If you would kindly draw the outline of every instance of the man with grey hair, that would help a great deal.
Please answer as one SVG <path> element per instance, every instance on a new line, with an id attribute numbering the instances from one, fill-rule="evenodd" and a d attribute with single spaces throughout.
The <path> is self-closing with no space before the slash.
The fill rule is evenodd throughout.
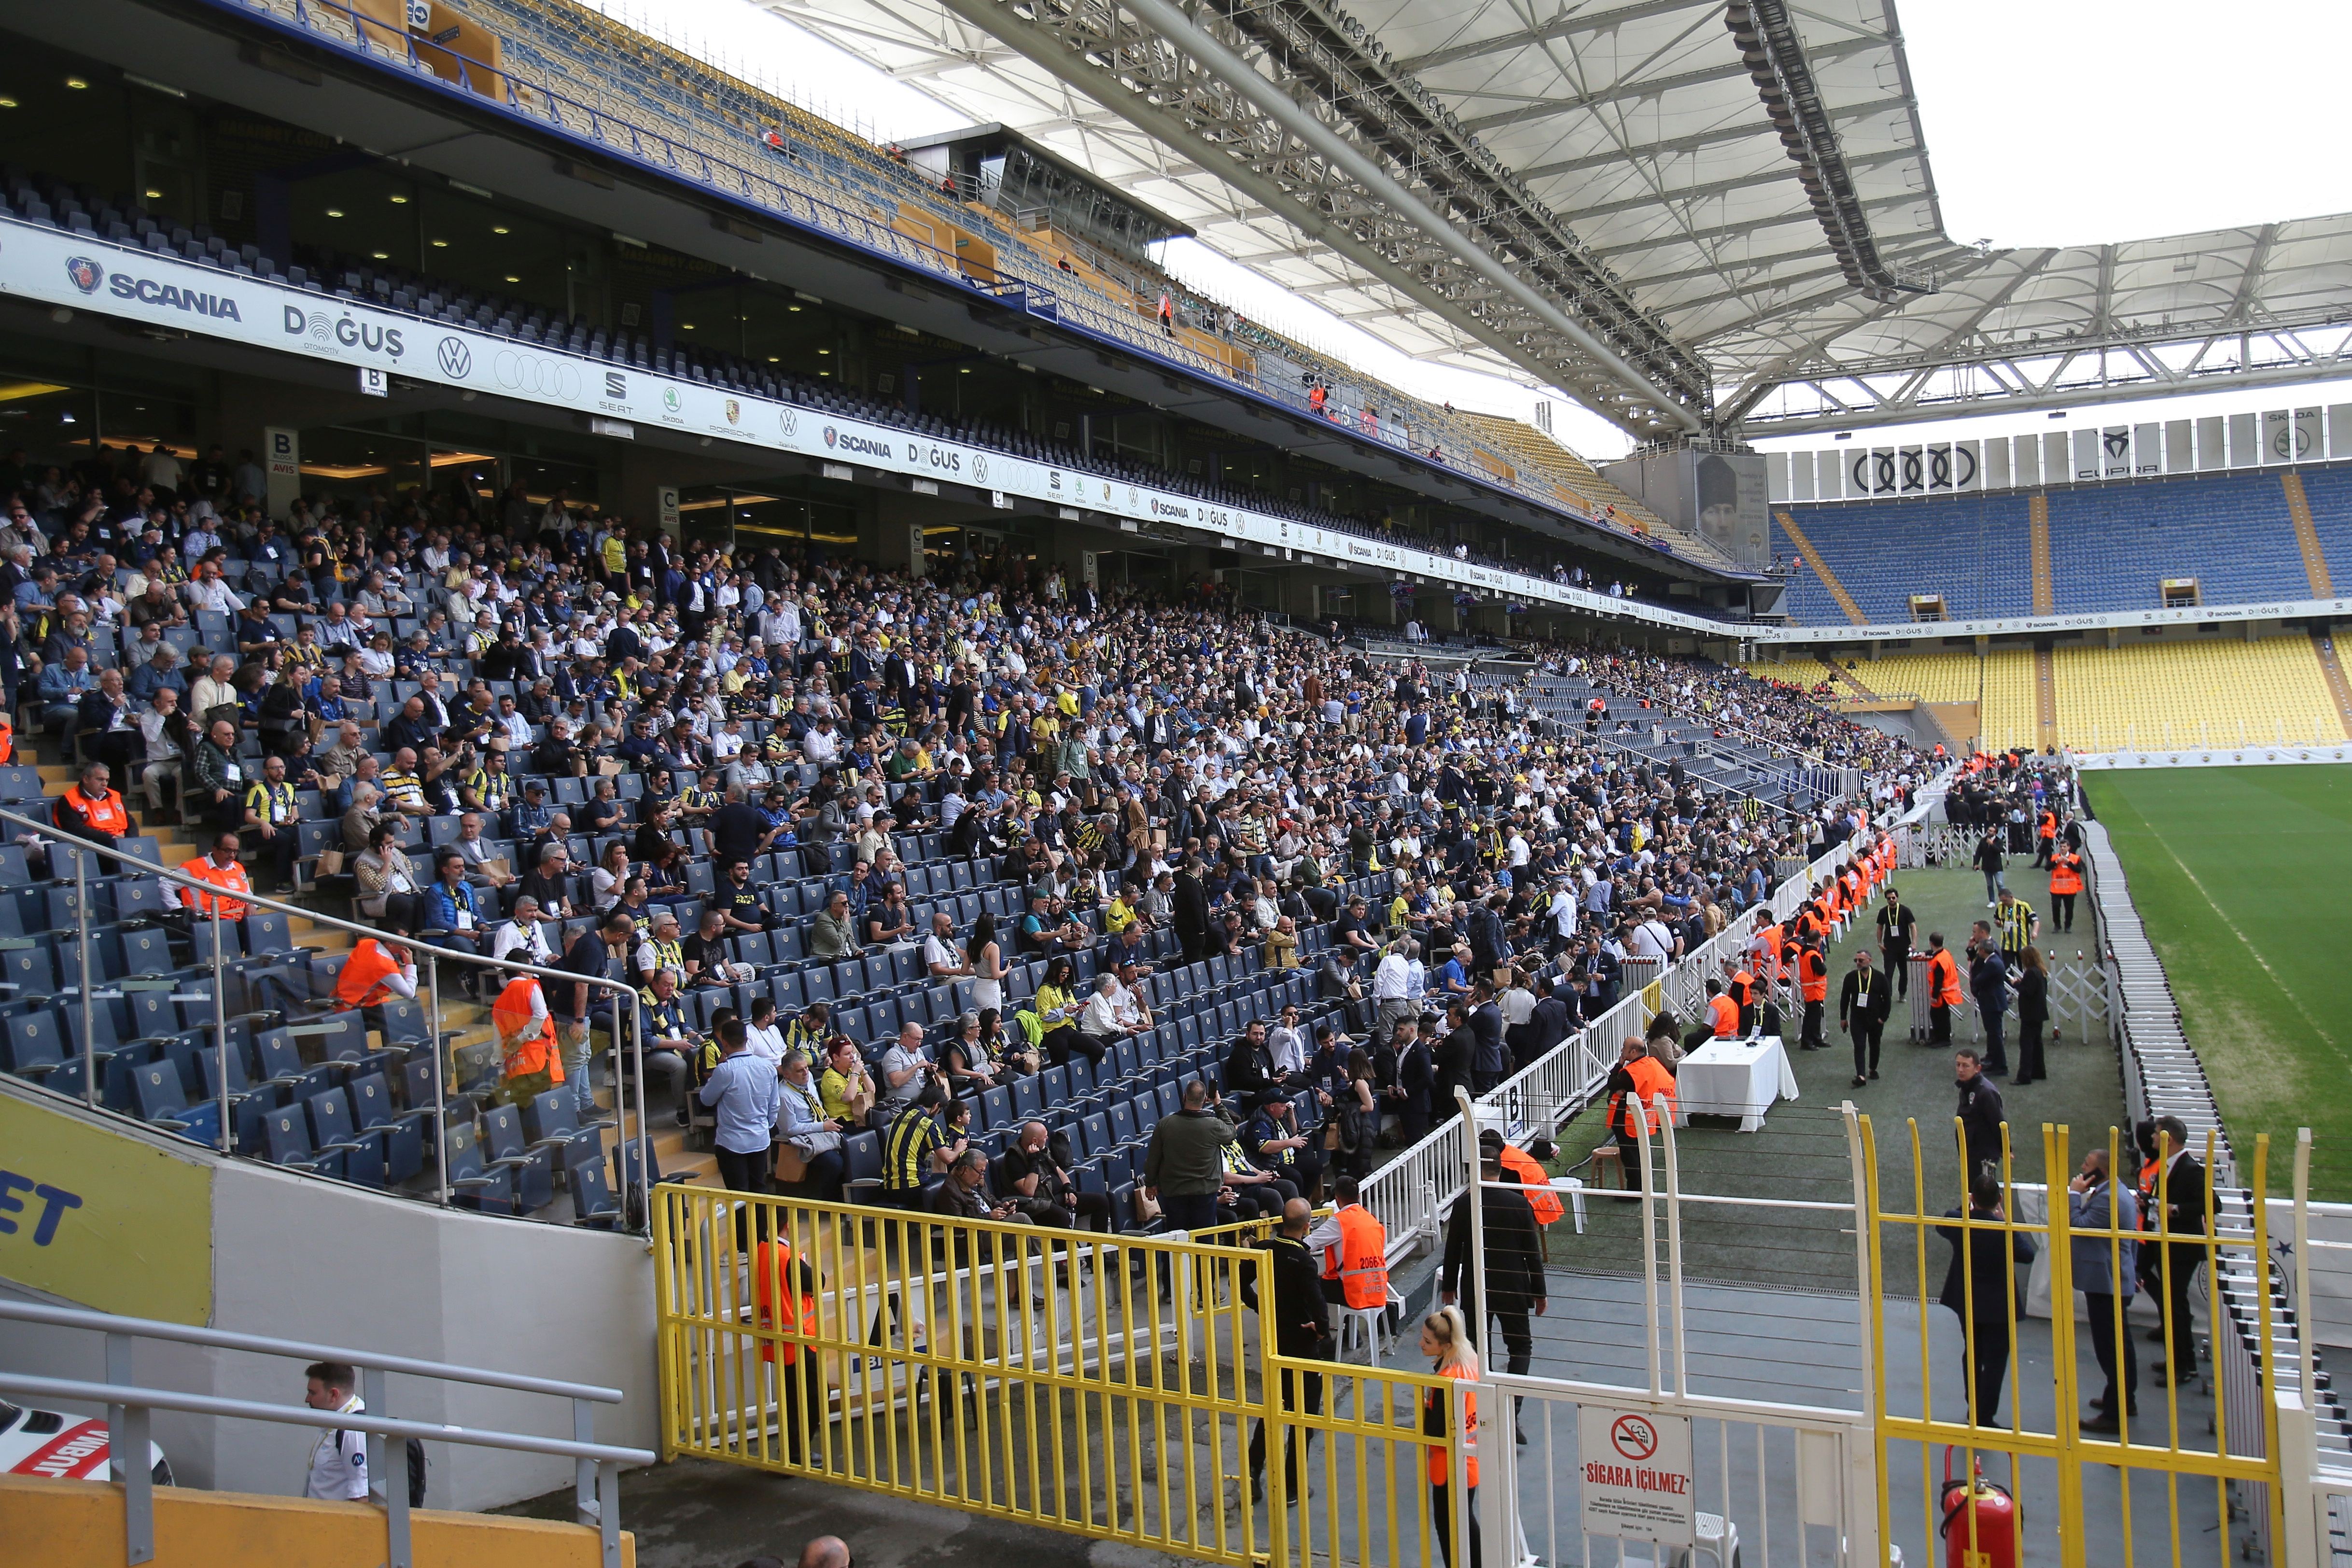
<path id="1" fill-rule="evenodd" d="M 1374 970 L 1371 994 L 1377 1008 L 1372 1034 L 1376 1042 L 1391 1037 L 1399 1022 L 1417 1016 L 1418 1003 L 1412 994 L 1412 970 L 1419 957 L 1419 944 L 1408 936 L 1392 942 Z"/>

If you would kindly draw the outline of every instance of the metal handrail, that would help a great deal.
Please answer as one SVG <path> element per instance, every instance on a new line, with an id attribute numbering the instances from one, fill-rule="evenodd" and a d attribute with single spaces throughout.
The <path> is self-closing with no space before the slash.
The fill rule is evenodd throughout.
<path id="1" fill-rule="evenodd" d="M 142 1338 L 320 1361 L 335 1361 L 385 1372 L 605 1404 L 621 1404 L 625 1393 L 617 1388 L 532 1377 L 450 1363 L 223 1331 L 159 1320 L 140 1319 L 36 1302 L 0 1300 L 0 1321 L 15 1321 L 133 1334 Z"/>
<path id="2" fill-rule="evenodd" d="M 106 1382 L 62 1379 L 0 1371 L 0 1392 L 106 1405 L 111 1466 L 123 1486 L 126 1563 L 133 1568 L 155 1557 L 152 1468 L 146 1464 L 151 1411 L 161 1409 L 202 1415 L 318 1427 L 323 1415 L 332 1426 L 369 1434 L 369 1490 L 383 1500 L 387 1529 L 386 1568 L 413 1568 L 406 1443 L 429 1440 L 572 1458 L 575 1466 L 575 1519 L 599 1531 L 603 1568 L 620 1568 L 618 1471 L 621 1464 L 650 1465 L 657 1456 L 647 1450 L 595 1443 L 591 1403 L 619 1404 L 619 1390 L 174 1323 L 36 1303 L 0 1301 L 0 1319 L 86 1330 L 105 1335 Z M 299 1360 L 344 1362 L 364 1372 L 363 1404 L 379 1413 L 386 1406 L 386 1372 L 566 1397 L 572 1404 L 573 1436 L 567 1439 L 410 1421 L 376 1414 L 333 1412 L 140 1387 L 134 1383 L 134 1344 L 140 1339 L 175 1341 Z"/>
<path id="3" fill-rule="evenodd" d="M 196 889 L 210 900 L 215 1047 L 217 1054 L 221 1126 L 219 1153 L 235 1156 L 220 908 L 225 893 L 215 883 L 63 831 L 53 823 L 0 806 L 0 820 L 47 837 L 73 859 L 85 1105 L 90 1111 L 112 1114 L 99 1104 L 97 1054 L 92 1024 L 88 862 L 92 857 L 116 860 L 183 889 Z M 436 946 L 411 937 L 402 943 L 425 957 L 428 1000 L 427 1040 L 433 1060 L 437 1205 L 448 1208 L 451 1192 L 446 1132 L 446 1081 L 442 1045 L 438 967 L 443 960 L 473 967 L 487 966 L 613 993 L 612 1057 L 616 1114 L 627 1115 L 630 1095 L 622 1092 L 623 1013 L 626 1015 L 638 1158 L 634 1180 L 649 1187 L 651 1141 L 645 1116 L 644 1068 L 635 987 L 620 981 Z M 251 891 L 233 895 L 238 903 L 270 910 L 362 937 L 382 936 L 382 929 Z M 625 1165 L 622 1186 L 624 1221 L 627 1218 L 631 1177 Z M 650 1206 L 639 1194 L 638 1213 L 649 1216 Z"/>

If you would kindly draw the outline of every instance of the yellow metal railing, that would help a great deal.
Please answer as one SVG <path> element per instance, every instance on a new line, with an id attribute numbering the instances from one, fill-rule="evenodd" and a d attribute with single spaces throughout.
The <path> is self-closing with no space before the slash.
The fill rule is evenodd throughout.
<path id="1" fill-rule="evenodd" d="M 2215 1360 L 2234 1333 L 2217 1283 L 2225 1259 L 2253 1269 L 2260 1345 L 2271 1344 L 2268 1220 L 2261 1203 L 2227 1226 L 2215 1203 L 2212 1136 L 2201 1151 L 2204 1227 L 2176 1232 L 2159 1184 L 2146 1229 L 2125 1224 L 2123 1191 L 2137 1194 L 2124 1139 L 2112 1128 L 2105 1137 L 2105 1224 L 2074 1225 L 2069 1184 L 2079 1172 L 2065 1126 L 2042 1125 L 2042 1184 L 2019 1182 L 2005 1125 L 1992 1204 L 1958 1191 L 1950 1207 L 1931 1205 L 1917 1121 L 1907 1123 L 1912 1187 L 1908 1212 L 1885 1208 L 1870 1118 L 1859 1117 L 1868 1211 L 1872 1367 L 1878 1440 L 1880 1540 L 1899 1544 L 1908 1562 L 1944 1562 L 1957 1534 L 1970 1564 L 2048 1561 L 2080 1568 L 2092 1541 L 2103 1558 L 2181 1566 L 2208 1532 L 2215 1568 L 2229 1568 L 2231 1482 L 2262 1489 L 2243 1502 L 2266 1510 L 2274 1528 L 2282 1507 L 2273 1357 L 2256 1356 L 2263 1430 L 2235 1433 L 2217 1366 L 2211 1411 L 2185 1410 L 2175 1363 L 2161 1376 L 2140 1356 L 2138 1408 L 2116 1411 L 2116 1431 L 2085 1430 L 2080 1361 L 2103 1331 L 2113 1361 L 2152 1347 L 2130 1340 L 2148 1324 L 2127 1317 L 2127 1299 L 2113 1289 L 2087 1299 L 2104 1319 L 2090 1334 L 2077 1331 L 2074 1245 L 2090 1243 L 2111 1282 L 2135 1274 L 2125 1247 L 2158 1247 L 2163 1268 L 2206 1269 Z M 1896 1529 L 1893 1445 L 1917 1444 L 1925 1541 Z M 2021 1297 L 2035 1261 L 2024 1244 L 2047 1256 L 2050 1318 L 2046 1360 L 2021 1336 Z M 1894 1389 L 1897 1331 L 1888 1327 L 1889 1300 L 1916 1314 L 1917 1389 Z M 2134 1295 L 2154 1293 L 2166 1352 L 2194 1344 L 2194 1323 L 2180 1321 L 2160 1272 L 2157 1285 L 2137 1284 Z M 2012 1495 L 2019 1506 L 1969 1505 L 1955 1489 L 1980 1473 Z M 2184 1489 L 2212 1486 L 2210 1518 L 2183 1521 Z M 2134 1476 L 2161 1488 L 2161 1509 L 2135 1505 Z M 2265 1191 L 2267 1139 L 2255 1142 L 2252 1191 Z M 1890 1237 L 1907 1240 L 1911 1257 L 1888 1258 Z M 1953 1123 L 1963 1173 L 1969 1167 L 1964 1131 Z M 1980 1292 L 1980 1268 L 1999 1268 L 1998 1284 Z M 1993 1528 L 2009 1531 L 2007 1543 L 1982 1539 Z M 2113 1472 L 2095 1489 L 2085 1487 L 2091 1472 Z M 2043 1205 L 2042 1219 L 2021 1217 L 2032 1202 Z M 1959 1398 L 1937 1391 L 1958 1377 Z"/>
<path id="2" fill-rule="evenodd" d="M 1246 1306 L 1263 1253 L 1249 1241 L 1265 1226 L 1225 1226 L 1210 1242 L 1125 1237 L 665 1185 L 656 1188 L 653 1211 L 665 1457 L 689 1455 L 807 1477 L 1213 1562 L 1307 1564 L 1345 1541 L 1348 1563 L 1428 1564 L 1430 1474 L 1456 1466 L 1461 1411 L 1450 1379 L 1276 1357 L 1269 1323 Z M 1251 1444 L 1264 1423 L 1262 1494 L 1250 1495 Z M 1283 1454 L 1297 1452 L 1307 1495 L 1297 1509 Z"/>

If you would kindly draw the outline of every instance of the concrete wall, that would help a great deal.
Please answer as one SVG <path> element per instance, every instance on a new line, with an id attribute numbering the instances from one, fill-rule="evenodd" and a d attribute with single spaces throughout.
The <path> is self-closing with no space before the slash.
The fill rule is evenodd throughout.
<path id="1" fill-rule="evenodd" d="M 658 1447 L 651 1253 L 639 1238 L 455 1212 L 243 1162 L 213 1161 L 213 1327 L 622 1388 L 625 1404 L 597 1407 L 597 1440 L 648 1449 Z M 268 1494 L 299 1494 L 313 1435 L 300 1428 L 156 1412 L 153 1433 L 185 1485 Z M 136 1377 L 151 1386 L 291 1405 L 304 1393 L 300 1363 L 199 1347 L 149 1342 L 137 1347 Z M 428 1443 L 430 1506 L 470 1510 L 499 1506 L 571 1484 L 568 1459 Z M 553 1436 L 571 1436 L 570 1405 L 553 1398 L 394 1377 L 388 1390 L 392 1415 Z M 47 1376 L 103 1378 L 103 1343 L 92 1333 L 11 1323 L 0 1327 L 0 1367 Z M 0 1291 L 20 1300 L 35 1294 L 0 1279 Z"/>

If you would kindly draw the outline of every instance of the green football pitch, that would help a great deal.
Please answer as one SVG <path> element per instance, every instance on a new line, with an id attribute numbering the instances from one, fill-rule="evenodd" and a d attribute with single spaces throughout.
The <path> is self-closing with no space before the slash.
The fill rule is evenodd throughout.
<path id="1" fill-rule="evenodd" d="M 2352 766 L 2284 766 L 2091 773 L 2084 785 L 2127 875 L 2131 895 L 2170 980 L 2189 1039 L 2214 1089 L 2244 1175 L 2251 1177 L 2254 1136 L 2270 1134 L 2272 1190 L 2289 1190 L 2295 1131 L 2313 1130 L 2313 1195 L 2352 1201 L 2352 1025 L 2341 1002 L 2352 973 L 2352 931 L 2336 904 L 2352 884 Z"/>

